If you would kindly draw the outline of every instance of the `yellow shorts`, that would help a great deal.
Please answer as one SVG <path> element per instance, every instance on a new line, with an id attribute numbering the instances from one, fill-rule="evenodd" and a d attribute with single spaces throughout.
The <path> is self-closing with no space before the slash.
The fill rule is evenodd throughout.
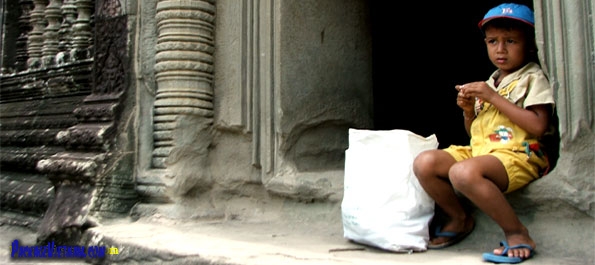
<path id="1" fill-rule="evenodd" d="M 493 150 L 485 155 L 492 155 L 499 159 L 505 168 L 509 181 L 508 189 L 503 193 L 509 193 L 525 186 L 531 182 L 541 177 L 541 174 L 548 165 L 547 160 L 543 157 L 538 157 L 533 151 L 529 157 L 525 152 L 516 152 L 506 149 L 501 149 L 497 150 Z M 470 146 L 464 146 L 452 145 L 442 150 L 451 154 L 456 161 L 461 161 L 473 157 Z"/>

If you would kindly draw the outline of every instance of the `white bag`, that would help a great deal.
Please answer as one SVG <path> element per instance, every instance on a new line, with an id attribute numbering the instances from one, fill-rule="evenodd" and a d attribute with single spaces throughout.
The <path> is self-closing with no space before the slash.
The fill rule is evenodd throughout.
<path id="1" fill-rule="evenodd" d="M 358 243 L 369 245 L 393 252 L 403 252 L 426 251 L 429 240 L 429 224 L 434 214 L 434 201 L 422 188 L 412 170 L 412 163 L 415 157 L 422 151 L 439 147 L 435 134 L 425 138 L 406 130 L 391 130 L 381 131 L 354 129 L 349 129 L 349 146 L 345 153 L 344 195 L 341 206 L 344 237 Z"/>

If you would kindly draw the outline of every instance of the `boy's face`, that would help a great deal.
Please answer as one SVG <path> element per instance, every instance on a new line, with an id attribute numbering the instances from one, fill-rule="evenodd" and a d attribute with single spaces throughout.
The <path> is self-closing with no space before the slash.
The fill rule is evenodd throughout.
<path id="1" fill-rule="evenodd" d="M 518 29 L 508 29 L 498 28 L 487 25 L 485 29 L 485 41 L 490 61 L 499 69 L 500 69 L 503 75 L 509 74 L 521 68 L 526 63 L 526 39 L 522 30 Z"/>

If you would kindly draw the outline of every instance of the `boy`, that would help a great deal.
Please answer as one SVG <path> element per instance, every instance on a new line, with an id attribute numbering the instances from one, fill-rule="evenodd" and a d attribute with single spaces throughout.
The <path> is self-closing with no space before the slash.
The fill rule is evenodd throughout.
<path id="1" fill-rule="evenodd" d="M 473 217 L 465 211 L 458 197 L 460 193 L 494 220 L 503 230 L 505 237 L 500 248 L 494 249 L 493 253 L 484 253 L 483 258 L 488 261 L 500 263 L 518 263 L 533 256 L 536 246 L 526 227 L 522 224 L 504 195 L 525 186 L 546 173 L 549 163 L 544 153 L 542 137 L 553 128 L 550 124 L 554 109 L 553 91 L 547 78 L 539 66 L 535 41 L 533 12 L 525 5 L 506 3 L 490 9 L 478 25 L 484 34 L 488 55 L 496 69 L 487 81 L 475 82 L 457 86 L 457 104 L 463 111 L 464 125 L 471 138 L 469 146 L 451 146 L 445 149 L 425 151 L 416 158 L 413 165 L 414 171 L 422 186 L 448 218 L 444 224 L 440 225 L 428 244 L 428 249 L 439 249 L 455 244 L 470 234 L 475 225 Z"/>

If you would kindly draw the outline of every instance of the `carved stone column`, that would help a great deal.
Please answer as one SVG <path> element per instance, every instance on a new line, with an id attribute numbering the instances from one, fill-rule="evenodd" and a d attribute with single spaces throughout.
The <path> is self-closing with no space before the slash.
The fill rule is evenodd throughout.
<path id="1" fill-rule="evenodd" d="M 62 0 L 51 0 L 44 13 L 47 20 L 48 24 L 43 34 L 44 39 L 42 51 L 42 64 L 45 66 L 52 66 L 55 62 L 55 57 L 58 52 L 58 32 L 60 28 L 60 24 L 62 20 L 62 16 L 60 8 L 62 4 Z"/>
<path id="2" fill-rule="evenodd" d="M 213 91 L 212 84 L 213 60 L 212 55 L 214 51 L 213 39 L 215 7 L 213 1 L 186 1 L 164 0 L 157 4 L 158 39 L 155 68 L 157 85 L 157 91 L 154 109 L 154 141 L 153 168 L 165 168 L 165 162 L 173 147 L 172 132 L 175 128 L 176 119 L 183 115 L 197 115 L 210 118 L 213 114 Z"/>
<path id="3" fill-rule="evenodd" d="M 48 1 L 46 0 L 34 0 L 34 8 L 31 13 L 30 17 L 33 27 L 29 35 L 27 52 L 28 50 L 28 57 L 27 64 L 29 68 L 37 68 L 41 67 L 41 62 L 43 42 L 43 35 L 44 29 L 47 25 L 47 21 L 44 16 L 44 12 Z"/>
<path id="4" fill-rule="evenodd" d="M 75 0 L 75 4 L 77 11 L 77 18 L 73 26 L 73 52 L 72 56 L 76 59 L 85 59 L 90 56 L 89 49 L 92 42 L 91 21 L 91 16 L 93 8 L 94 1 L 90 0 Z"/>
<path id="5" fill-rule="evenodd" d="M 152 167 L 158 169 L 167 169 L 164 180 L 173 194 L 181 195 L 198 186 L 204 188 L 210 185 L 210 178 L 207 168 L 207 149 L 211 141 L 211 130 L 213 111 L 213 67 L 215 3 L 210 0 L 182 1 L 178 0 L 162 0 L 157 3 L 156 15 L 158 34 L 157 39 L 155 72 L 157 87 L 155 102 L 153 111 L 154 145 L 152 160 Z"/>
<path id="6" fill-rule="evenodd" d="M 74 0 L 64 0 L 63 4 L 61 8 L 63 16 L 63 20 L 60 28 L 58 33 L 59 37 L 58 50 L 59 48 L 59 58 L 56 59 L 58 64 L 69 61 L 71 59 L 69 56 L 69 52 L 72 48 L 73 31 L 72 27 L 76 20 L 76 7 L 74 4 Z"/>
<path id="7" fill-rule="evenodd" d="M 27 66 L 27 61 L 28 57 L 27 52 L 27 43 L 29 36 L 30 31 L 32 30 L 31 19 L 30 17 L 33 6 L 33 1 L 29 0 L 20 0 L 19 4 L 21 7 L 21 15 L 19 18 L 19 26 L 21 33 L 18 38 L 16 44 L 16 61 L 15 68 L 17 72 L 20 71 L 25 70 Z"/>

